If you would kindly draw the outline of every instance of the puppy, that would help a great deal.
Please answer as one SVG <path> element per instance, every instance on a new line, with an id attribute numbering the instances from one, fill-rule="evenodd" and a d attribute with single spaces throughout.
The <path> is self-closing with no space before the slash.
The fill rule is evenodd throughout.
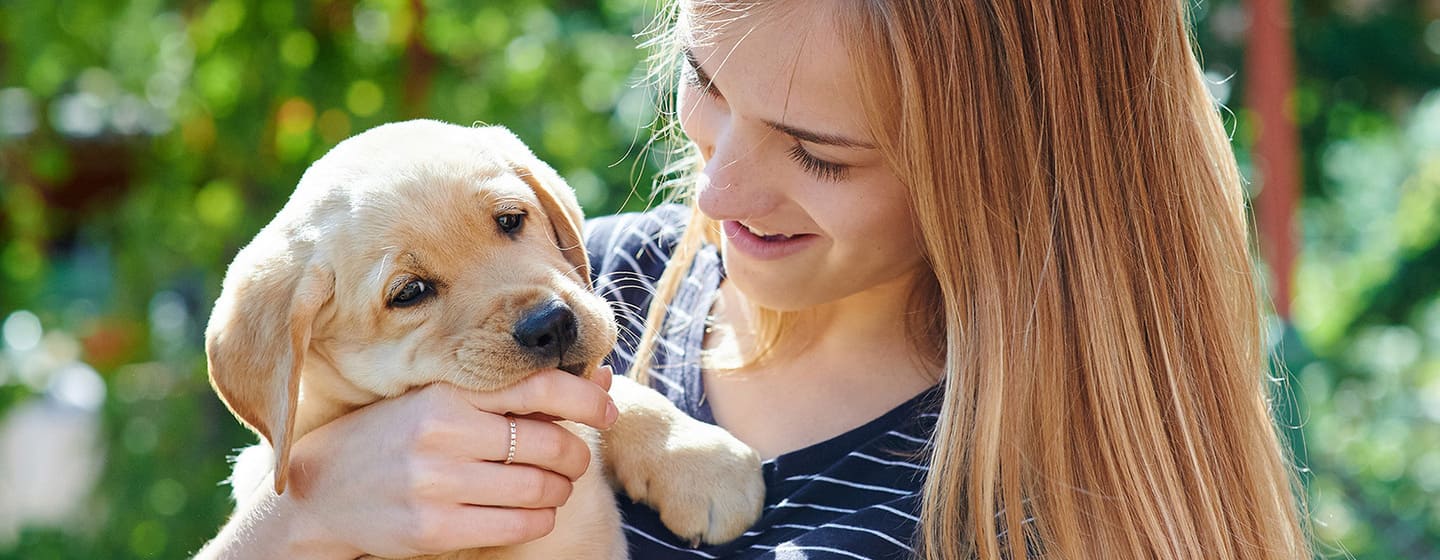
<path id="1" fill-rule="evenodd" d="M 230 265 L 205 335 L 211 384 L 233 413 L 263 439 L 238 457 L 231 483 L 237 503 L 260 491 L 284 492 L 291 443 L 313 429 L 359 407 L 436 381 L 471 390 L 494 391 L 510 386 L 536 370 L 555 367 L 586 376 L 613 347 L 617 333 L 610 307 L 588 290 L 589 266 L 580 236 L 581 210 L 570 188 L 513 135 L 501 127 L 472 128 L 421 120 L 379 126 L 340 143 L 307 170 L 287 204 Z M 604 435 L 577 424 L 563 423 L 592 443 L 592 465 L 576 484 L 550 535 L 526 545 L 456 552 L 445 557 L 497 559 L 625 558 L 626 548 L 611 484 L 655 508 L 676 535 L 718 544 L 735 538 L 760 515 L 764 491 L 757 454 L 723 430 L 687 417 L 656 392 L 618 376 L 611 391 L 622 416 Z"/>

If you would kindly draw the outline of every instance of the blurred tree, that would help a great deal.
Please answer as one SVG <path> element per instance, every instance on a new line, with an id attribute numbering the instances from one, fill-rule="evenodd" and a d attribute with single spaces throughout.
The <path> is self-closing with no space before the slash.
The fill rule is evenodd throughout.
<path id="1" fill-rule="evenodd" d="M 1299 220 L 1303 225 L 1292 315 L 1280 354 L 1298 387 L 1285 387 L 1299 397 L 1301 430 L 1290 430 L 1298 454 L 1305 458 L 1315 526 L 1324 553 L 1368 558 L 1440 558 L 1440 391 L 1440 269 L 1440 92 L 1440 3 L 1375 0 L 1297 1 L 1292 3 L 1299 85 L 1286 107 L 1299 125 L 1303 190 Z M 1249 23 L 1237 1 L 1199 4 L 1203 16 L 1196 32 L 1220 91 L 1244 91 L 1248 80 L 1241 56 Z M 1244 107 L 1231 120 L 1242 165 L 1250 166 L 1258 120 Z"/>
<path id="2" fill-rule="evenodd" d="M 568 178 L 591 213 L 644 205 L 653 168 L 643 149 L 651 116 L 649 93 L 630 87 L 642 55 L 631 35 L 648 22 L 641 0 L 570 1 L 564 8 L 533 1 L 490 3 L 402 0 L 131 2 L 112 0 L 7 3 L 0 11 L 0 163 L 0 182 L 0 311 L 29 310 L 45 327 L 44 337 L 74 350 L 74 358 L 97 368 L 109 392 L 99 413 L 106 464 L 99 488 L 79 518 L 64 521 L 72 530 L 32 528 L 7 537 L 0 521 L 0 557 L 177 557 L 194 550 L 218 527 L 231 504 L 220 486 L 231 450 L 252 440 L 212 395 L 205 377 L 200 335 L 226 263 L 283 203 L 308 163 L 354 132 L 388 121 L 417 117 L 508 125 Z M 31 362 L 50 359 L 43 349 L 7 349 L 0 376 L 0 412 L 32 399 L 52 400 L 54 372 Z"/>

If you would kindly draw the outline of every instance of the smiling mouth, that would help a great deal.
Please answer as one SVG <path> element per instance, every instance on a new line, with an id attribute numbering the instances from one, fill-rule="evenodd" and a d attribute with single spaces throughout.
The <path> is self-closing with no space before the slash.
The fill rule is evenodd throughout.
<path id="1" fill-rule="evenodd" d="M 727 220 L 722 223 L 723 233 L 727 241 L 726 246 L 752 258 L 763 260 L 773 260 L 787 257 L 804 251 L 808 248 L 816 245 L 822 238 L 819 234 L 809 233 L 774 233 L 756 229 L 737 221 Z"/>

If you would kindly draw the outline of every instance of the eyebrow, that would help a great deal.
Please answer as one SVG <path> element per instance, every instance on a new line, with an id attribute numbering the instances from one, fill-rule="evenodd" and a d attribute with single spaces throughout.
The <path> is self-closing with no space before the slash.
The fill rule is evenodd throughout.
<path id="1" fill-rule="evenodd" d="M 840 135 L 806 130 L 774 121 L 764 120 L 765 124 L 773 129 L 793 137 L 798 140 L 814 144 L 827 145 L 849 148 L 868 149 L 876 149 L 875 145 L 853 139 Z"/>
<path id="2" fill-rule="evenodd" d="M 801 141 L 813 144 L 862 149 L 876 149 L 875 145 L 842 135 L 808 130 L 775 121 L 765 119 L 761 121 L 774 130 L 793 137 Z M 713 79 L 703 68 L 691 49 L 687 47 L 684 51 L 684 56 L 687 62 L 695 73 L 703 89 L 718 91 L 715 87 Z"/>

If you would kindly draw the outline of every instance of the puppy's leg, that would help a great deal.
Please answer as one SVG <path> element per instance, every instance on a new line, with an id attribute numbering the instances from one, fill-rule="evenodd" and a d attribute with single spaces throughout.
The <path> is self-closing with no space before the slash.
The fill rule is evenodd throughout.
<path id="1" fill-rule="evenodd" d="M 721 428 L 693 419 L 680 411 L 662 395 L 625 377 L 616 376 L 610 393 L 621 413 L 616 424 L 602 435 L 602 448 L 616 483 L 634 500 L 645 503 L 658 511 L 662 520 L 673 533 L 692 542 L 721 543 L 735 539 L 758 518 L 763 507 L 765 490 L 758 453 Z"/>

